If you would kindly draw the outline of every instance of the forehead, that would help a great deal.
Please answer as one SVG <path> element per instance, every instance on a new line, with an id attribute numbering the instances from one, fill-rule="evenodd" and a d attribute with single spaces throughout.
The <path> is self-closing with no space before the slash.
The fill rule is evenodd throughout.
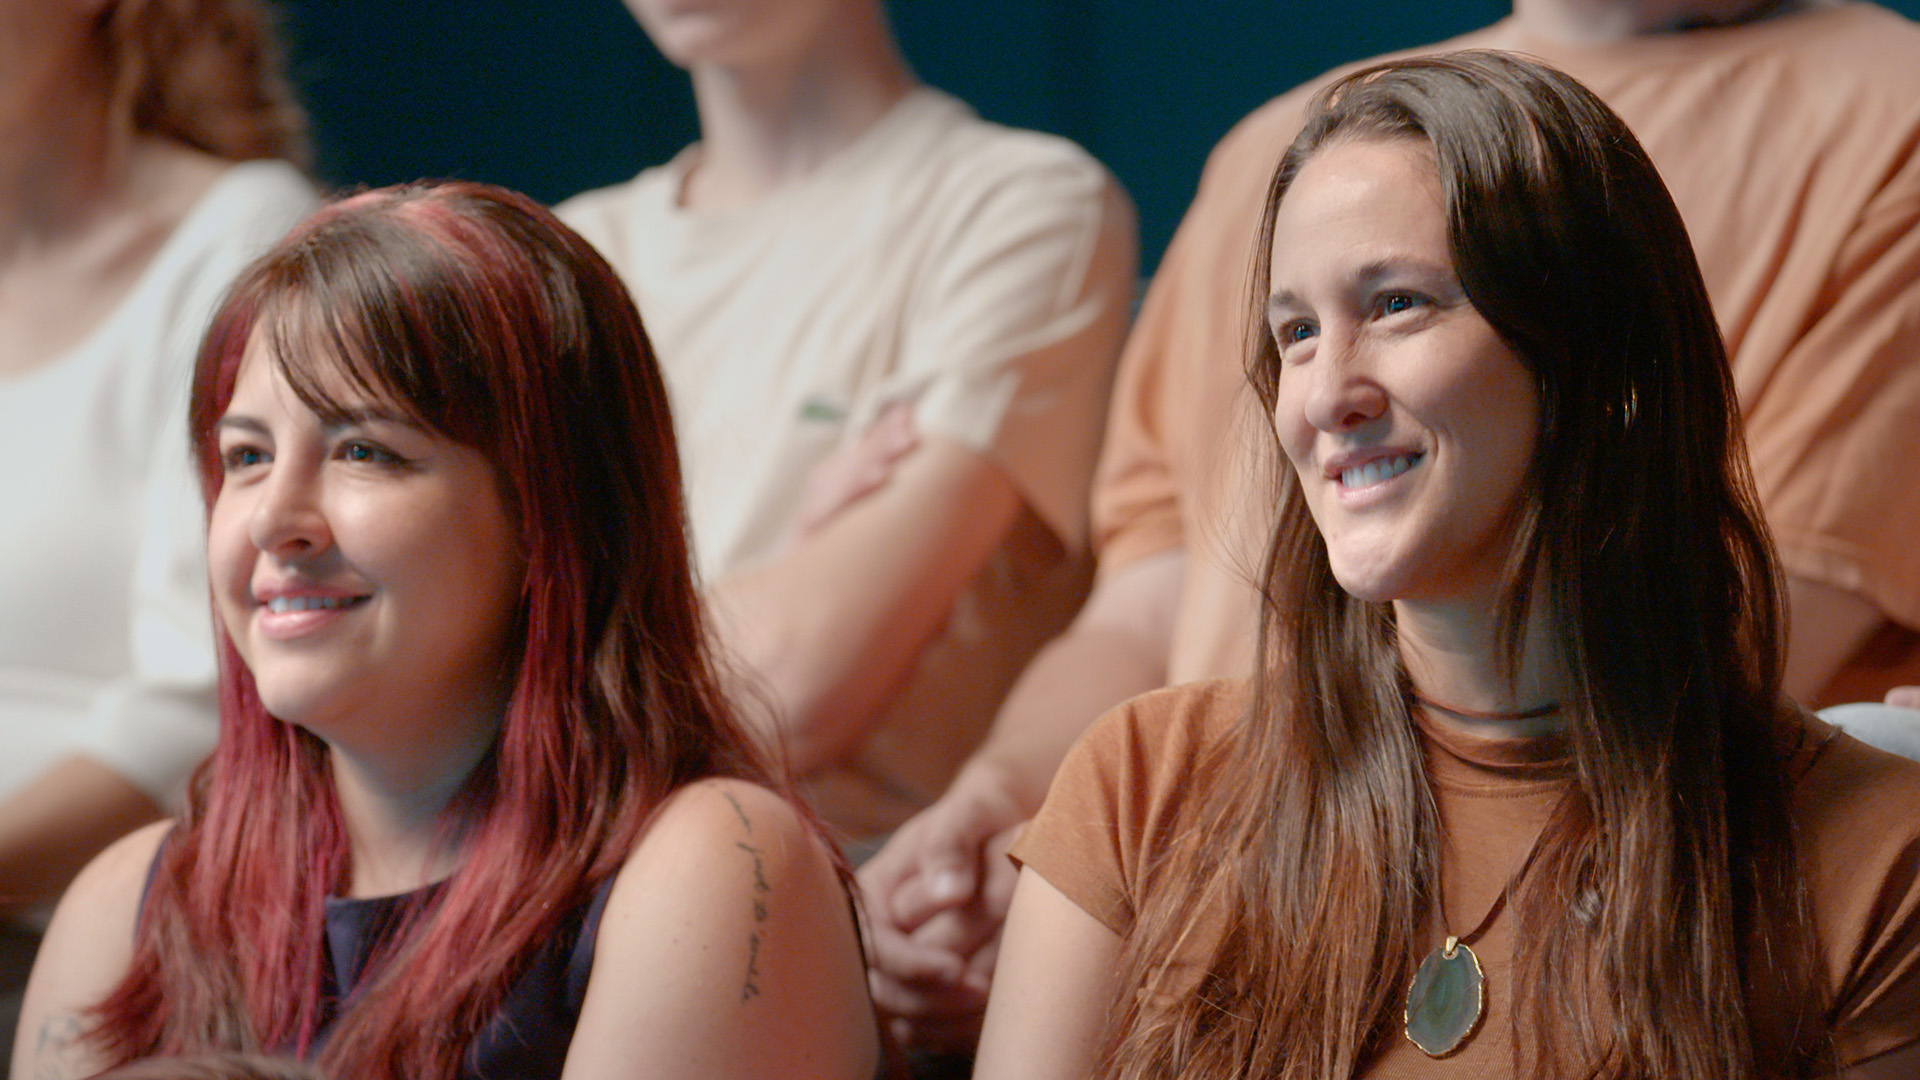
<path id="1" fill-rule="evenodd" d="M 353 365 L 341 357 L 336 341 L 302 322 L 263 318 L 253 327 L 236 366 L 228 410 L 252 410 L 268 406 L 308 412 L 330 422 L 370 412 L 405 418 L 408 414 L 391 393 L 365 387 Z"/>
<path id="2" fill-rule="evenodd" d="M 1271 272 L 1277 289 L 1299 276 L 1347 272 L 1357 267 L 1404 259 L 1450 263 L 1444 199 L 1430 143 L 1412 139 L 1337 139 L 1314 152 L 1299 170 L 1275 213 Z"/>

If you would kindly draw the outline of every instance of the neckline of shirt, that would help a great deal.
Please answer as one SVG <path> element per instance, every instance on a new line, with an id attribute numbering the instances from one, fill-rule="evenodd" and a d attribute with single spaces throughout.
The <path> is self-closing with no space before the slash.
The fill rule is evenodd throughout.
<path id="1" fill-rule="evenodd" d="M 1826 31 L 1827 26 L 1854 18 L 1873 6 L 1845 0 L 1837 4 L 1776 16 L 1755 22 L 1654 34 L 1600 43 L 1568 43 L 1541 36 L 1524 27 L 1517 16 L 1510 15 L 1492 25 L 1498 48 L 1535 57 L 1571 73 L 1578 65 L 1612 60 L 1642 66 L 1665 63 L 1698 64 L 1704 51 L 1744 52 L 1771 48 L 1778 39 L 1791 38 L 1799 42 Z"/>
<path id="2" fill-rule="evenodd" d="M 688 175 L 699 160 L 701 143 L 689 144 L 660 168 L 665 218 L 689 226 L 727 226 L 737 222 L 754 222 L 763 216 L 786 214 L 790 205 L 802 202 L 820 191 L 837 192 L 841 179 L 881 153 L 902 132 L 933 129 L 942 112 L 957 114 L 967 106 L 934 87 L 919 85 L 910 90 L 868 128 L 802 178 L 782 186 L 761 199 L 745 205 L 712 210 L 686 207 L 679 199 Z"/>

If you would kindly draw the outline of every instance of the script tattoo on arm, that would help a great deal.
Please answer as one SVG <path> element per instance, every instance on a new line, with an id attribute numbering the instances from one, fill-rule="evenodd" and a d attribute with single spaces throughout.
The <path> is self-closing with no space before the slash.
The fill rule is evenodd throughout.
<path id="1" fill-rule="evenodd" d="M 722 792 L 736 813 L 748 839 L 737 841 L 735 846 L 751 858 L 753 873 L 753 894 L 750 901 L 755 927 L 749 934 L 747 967 L 740 997 L 742 1004 L 760 995 L 758 959 L 761 945 L 760 927 L 767 921 L 769 915 L 768 900 L 773 890 L 765 877 L 762 853 L 751 841 L 753 830 L 751 821 L 738 800 L 729 792 Z"/>
<path id="2" fill-rule="evenodd" d="M 35 1066 L 33 1080 L 65 1080 L 85 1074 L 81 1043 L 85 1035 L 85 1026 L 79 1016 L 70 1013 L 52 1015 L 42 1025 L 37 1036 L 34 1054 Z"/>

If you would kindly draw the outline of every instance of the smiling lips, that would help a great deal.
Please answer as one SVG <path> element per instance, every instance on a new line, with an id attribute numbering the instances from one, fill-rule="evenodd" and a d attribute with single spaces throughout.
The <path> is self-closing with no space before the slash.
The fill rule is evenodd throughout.
<path id="1" fill-rule="evenodd" d="M 1345 468 L 1339 471 L 1339 485 L 1348 490 L 1359 490 L 1374 486 L 1406 472 L 1423 459 L 1425 453 L 1411 452 L 1376 459 L 1361 465 Z"/>
<path id="2" fill-rule="evenodd" d="M 271 595 L 258 602 L 257 627 L 262 635 L 271 640 L 283 641 L 298 638 L 321 628 L 339 618 L 341 614 L 366 602 L 370 596 L 341 593 L 286 593 Z"/>
<path id="3" fill-rule="evenodd" d="M 267 610 L 275 614 L 282 614 L 290 612 L 324 610 L 338 610 L 353 606 L 365 600 L 363 596 L 309 596 L 276 596 L 264 604 Z"/>

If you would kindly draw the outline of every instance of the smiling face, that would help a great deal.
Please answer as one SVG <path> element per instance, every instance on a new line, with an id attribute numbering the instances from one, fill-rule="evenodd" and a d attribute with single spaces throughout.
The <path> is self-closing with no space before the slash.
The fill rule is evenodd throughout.
<path id="1" fill-rule="evenodd" d="M 1533 379 L 1506 343 L 1469 302 L 1452 269 L 1441 188 L 1429 145 L 1417 140 L 1343 140 L 1322 147 L 1301 168 L 1276 212 L 1267 318 L 1279 352 L 1275 407 L 1276 431 L 1326 545 L 1335 578 L 1353 596 L 1373 600 L 1494 605 L 1532 457 L 1539 407 Z"/>
<path id="2" fill-rule="evenodd" d="M 329 388 L 350 417 L 337 423 L 319 416 L 296 396 L 256 331 L 241 361 L 231 402 L 216 427 L 222 482 L 209 522 L 209 563 L 219 613 L 270 714 L 306 727 L 329 741 L 416 737 L 426 743 L 490 737 L 505 705 L 523 570 L 514 530 L 491 465 L 479 451 L 426 430 L 386 403 L 337 385 Z"/>

